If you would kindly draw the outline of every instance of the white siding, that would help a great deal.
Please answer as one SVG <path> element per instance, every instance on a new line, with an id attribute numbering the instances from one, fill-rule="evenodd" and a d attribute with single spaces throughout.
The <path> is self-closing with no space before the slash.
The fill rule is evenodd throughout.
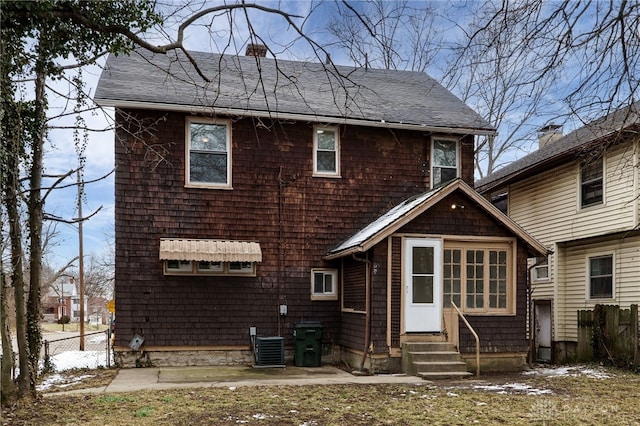
<path id="1" fill-rule="evenodd" d="M 559 273 L 558 288 L 558 295 L 563 294 L 563 300 L 559 307 L 555 328 L 556 333 L 555 340 L 564 341 L 577 341 L 577 310 L 592 309 L 596 303 L 607 304 L 615 304 L 627 309 L 632 304 L 640 304 L 640 237 L 636 236 L 631 238 L 618 238 L 614 240 L 588 244 L 580 244 L 574 243 L 568 244 L 564 250 L 565 258 L 564 267 Z M 589 257 L 607 253 L 611 253 L 614 257 L 614 299 L 588 300 L 588 266 L 587 261 Z"/>
<path id="2" fill-rule="evenodd" d="M 589 255 L 608 251 L 615 253 L 616 292 L 615 299 L 604 303 L 617 303 L 624 307 L 634 303 L 640 303 L 640 237 L 615 240 L 611 237 L 604 242 L 585 244 L 569 243 L 573 241 L 618 233 L 617 237 L 637 226 L 639 221 L 640 191 L 638 164 L 640 141 L 621 145 L 606 153 L 604 164 L 604 204 L 582 209 L 579 204 L 580 184 L 580 168 L 577 160 L 516 183 L 509 187 L 509 216 L 537 239 L 554 252 L 549 258 L 550 282 L 532 283 L 534 300 L 553 299 L 553 341 L 577 341 L 577 311 L 581 309 L 592 309 L 596 302 L 587 300 L 587 273 L 586 260 Z"/>
<path id="3" fill-rule="evenodd" d="M 555 242 L 572 240 L 633 229 L 637 202 L 638 183 L 634 181 L 635 168 L 631 143 L 606 154 L 604 185 L 605 198 L 604 204 L 581 209 L 579 205 L 579 165 L 577 161 L 553 169 L 524 181 L 513 185 L 509 189 L 509 216 L 545 245 L 550 245 Z"/>

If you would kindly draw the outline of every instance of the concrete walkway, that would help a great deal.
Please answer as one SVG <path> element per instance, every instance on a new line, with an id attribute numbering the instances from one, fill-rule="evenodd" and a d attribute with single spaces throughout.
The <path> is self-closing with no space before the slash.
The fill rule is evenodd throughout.
<path id="1" fill-rule="evenodd" d="M 288 366 L 284 368 L 253 368 L 249 366 L 219 366 L 214 367 L 170 367 L 121 369 L 113 381 L 107 387 L 75 390 L 67 393 L 99 393 L 126 392 L 144 390 L 154 390 L 199 387 L 225 387 L 295 385 L 359 384 L 400 384 L 407 383 L 424 384 L 428 382 L 420 378 L 403 374 L 360 375 L 349 373 L 332 366 L 312 367 L 300 367 Z"/>

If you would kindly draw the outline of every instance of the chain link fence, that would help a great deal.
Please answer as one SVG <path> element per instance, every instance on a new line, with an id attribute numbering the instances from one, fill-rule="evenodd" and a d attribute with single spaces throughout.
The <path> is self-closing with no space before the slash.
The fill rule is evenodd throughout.
<path id="1" fill-rule="evenodd" d="M 48 371 L 54 371 L 58 372 L 78 368 L 89 368 L 91 369 L 101 367 L 110 368 L 112 364 L 112 357 L 110 341 L 110 330 L 84 334 L 84 350 L 80 351 L 80 335 L 51 340 L 44 340 L 43 345 L 43 370 Z"/>

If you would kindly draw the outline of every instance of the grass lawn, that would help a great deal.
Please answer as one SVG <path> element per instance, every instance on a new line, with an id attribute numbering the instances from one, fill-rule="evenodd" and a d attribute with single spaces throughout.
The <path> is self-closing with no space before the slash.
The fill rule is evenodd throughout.
<path id="1" fill-rule="evenodd" d="M 3 411 L 3 425 L 235 425 L 241 424 L 260 425 L 463 425 L 479 424 L 530 425 L 630 425 L 640 423 L 640 375 L 618 370 L 597 368 L 566 374 L 521 374 L 484 376 L 481 381 L 467 380 L 459 382 L 428 382 L 418 385 L 352 385 L 228 387 L 146 391 L 131 393 L 109 393 L 76 395 L 56 394 L 40 399 L 36 404 Z"/>

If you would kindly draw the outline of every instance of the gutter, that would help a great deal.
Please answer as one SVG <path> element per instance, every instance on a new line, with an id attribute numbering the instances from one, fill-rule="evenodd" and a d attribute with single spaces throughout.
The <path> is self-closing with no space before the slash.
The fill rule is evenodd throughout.
<path id="1" fill-rule="evenodd" d="M 376 121 L 372 120 L 293 113 L 283 113 L 272 111 L 263 111 L 234 108 L 227 108 L 187 105 L 168 104 L 155 102 L 133 101 L 114 100 L 110 99 L 94 98 L 94 102 L 103 107 L 127 108 L 136 109 L 151 109 L 161 111 L 182 112 L 194 114 L 215 114 L 245 117 L 267 118 L 277 120 L 286 120 L 316 122 L 331 124 L 340 124 L 402 130 L 414 130 L 435 133 L 446 133 L 468 135 L 494 135 L 498 133 L 494 129 L 466 127 L 457 128 L 444 126 L 432 126 L 421 124 L 413 124 L 398 122 L 388 122 L 384 120 Z"/>

